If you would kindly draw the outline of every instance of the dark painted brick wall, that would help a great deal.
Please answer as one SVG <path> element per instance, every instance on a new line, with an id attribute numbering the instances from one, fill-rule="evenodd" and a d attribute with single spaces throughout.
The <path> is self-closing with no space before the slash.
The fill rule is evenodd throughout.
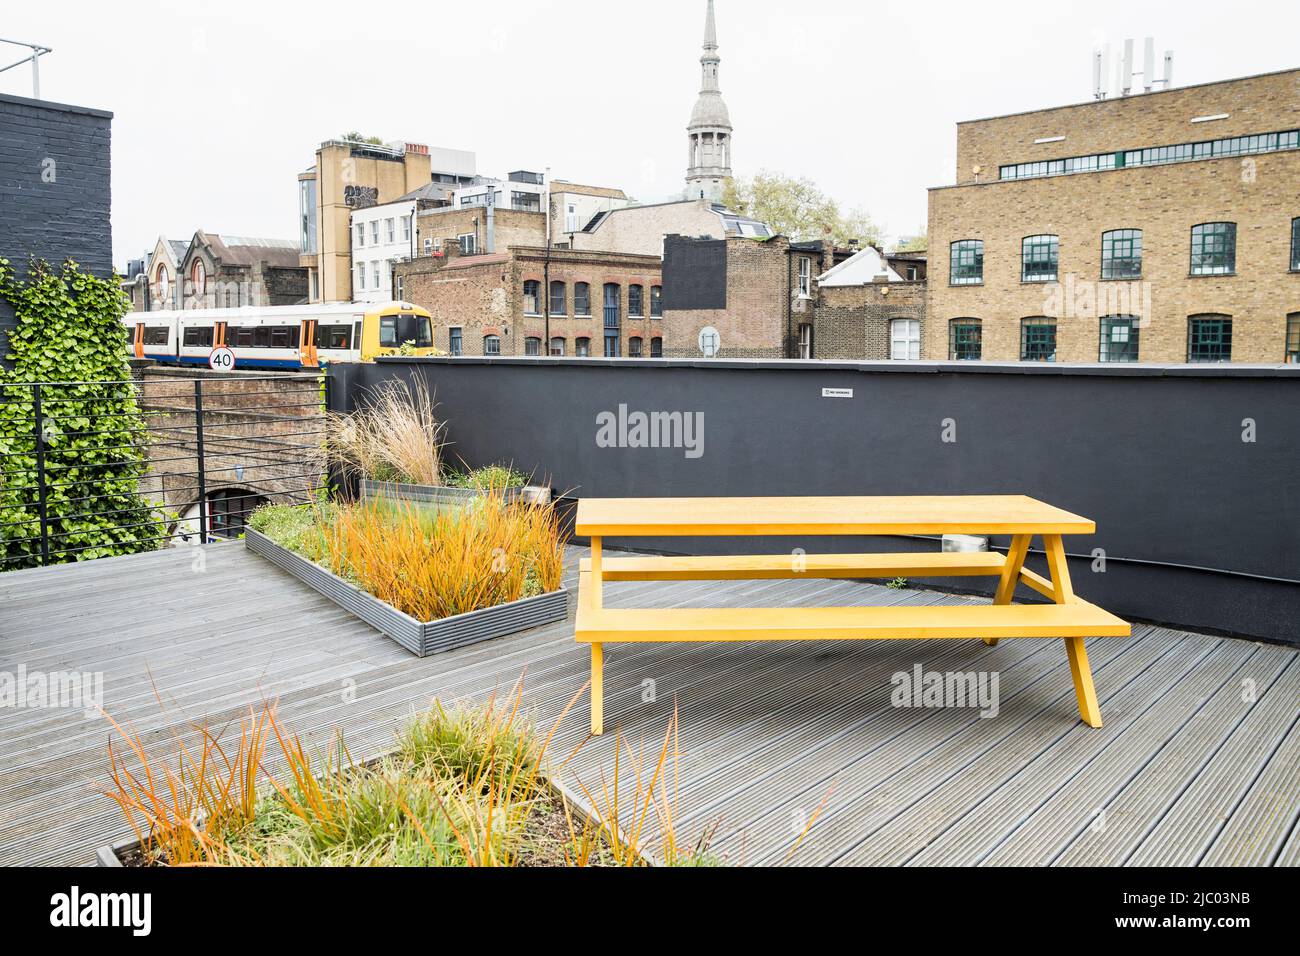
<path id="1" fill-rule="evenodd" d="M 31 256 L 57 263 L 71 256 L 85 269 L 104 277 L 111 273 L 110 172 L 110 113 L 100 111 L 0 94 L 0 254 L 23 273 Z M 0 300 L 0 357 L 7 352 L 6 334 L 15 321 L 11 307 Z"/>
<path id="2" fill-rule="evenodd" d="M 663 306 L 665 310 L 690 310 L 723 309 L 727 307 L 727 246 L 725 240 L 703 240 L 672 235 L 665 237 L 663 272 Z"/>
<path id="3" fill-rule="evenodd" d="M 1125 617 L 1300 643 L 1300 367 L 1204 366 L 1128 366 L 1116 371 L 1087 366 L 997 365 L 990 363 L 876 363 L 558 359 L 388 359 L 339 369 L 330 402 L 345 404 L 387 377 L 421 375 L 434 393 L 455 455 L 472 465 L 508 460 L 578 497 L 1025 493 L 1096 520 L 1097 534 L 1066 538 L 1076 591 Z M 621 404 L 642 411 L 703 411 L 703 455 L 688 459 L 680 449 L 603 448 L 596 445 L 596 416 Z M 850 542 L 724 540 L 611 541 L 611 545 L 678 550 L 853 550 Z M 937 550 L 934 541 L 909 539 L 865 544 L 871 550 Z M 1110 556 L 1105 573 L 1094 573 L 1087 557 L 1097 547 Z M 853 389 L 853 398 L 824 398 L 822 388 Z M 946 418 L 955 421 L 956 443 L 942 441 Z M 1242 442 L 1245 419 L 1255 421 L 1255 442 Z"/>

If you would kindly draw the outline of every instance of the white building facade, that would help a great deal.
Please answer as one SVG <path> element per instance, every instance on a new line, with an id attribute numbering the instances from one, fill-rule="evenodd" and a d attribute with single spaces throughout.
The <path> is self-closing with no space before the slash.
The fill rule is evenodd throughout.
<path id="1" fill-rule="evenodd" d="M 416 256 L 414 219 L 417 205 L 416 200 L 399 200 L 394 202 L 353 210 L 351 214 L 351 241 L 353 302 L 377 303 L 403 299 L 402 290 L 393 288 L 393 268 L 398 262 Z"/>

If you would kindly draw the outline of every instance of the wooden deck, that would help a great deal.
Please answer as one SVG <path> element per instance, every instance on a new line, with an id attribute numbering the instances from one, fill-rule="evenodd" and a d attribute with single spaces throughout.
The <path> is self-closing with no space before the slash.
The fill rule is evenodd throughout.
<path id="1" fill-rule="evenodd" d="M 606 735 L 586 742 L 562 776 L 595 789 L 612 770 L 617 728 L 626 747 L 657 751 L 676 700 L 680 723 L 676 794 L 679 837 L 716 826 L 715 849 L 733 864 L 1300 864 L 1300 655 L 1295 650 L 1139 625 L 1131 638 L 1091 640 L 1089 649 L 1106 726 L 1097 731 L 1079 723 L 1065 652 L 1059 641 L 1005 641 L 993 649 L 975 641 L 610 646 L 606 651 Z M 433 698 L 466 699 L 508 689 L 525 673 L 526 701 L 548 723 L 587 679 L 588 649 L 573 642 L 571 621 L 420 661 L 264 561 L 234 543 L 210 547 L 201 571 L 184 550 L 0 575 L 0 672 L 102 671 L 106 708 L 162 748 L 199 721 L 218 726 L 265 698 L 278 698 L 283 721 L 307 739 L 322 742 L 339 726 L 358 759 L 387 749 L 397 723 Z M 108 723 L 72 710 L 4 708 L 0 710 L 0 865 L 89 863 L 97 846 L 129 835 L 118 810 L 104 795 Z M 722 606 L 956 603 L 964 598 L 845 581 L 619 582 L 607 586 L 607 606 Z M 987 719 L 971 708 L 904 708 L 891 706 L 891 676 L 920 664 L 928 671 L 998 672 L 1000 713 Z M 566 754 L 586 738 L 586 700 L 566 719 L 551 754 Z"/>

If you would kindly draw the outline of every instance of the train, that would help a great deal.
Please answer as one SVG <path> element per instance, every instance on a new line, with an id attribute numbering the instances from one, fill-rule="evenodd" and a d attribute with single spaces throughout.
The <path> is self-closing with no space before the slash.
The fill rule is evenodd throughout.
<path id="1" fill-rule="evenodd" d="M 213 349 L 225 346 L 234 352 L 236 369 L 302 370 L 319 368 L 331 363 L 363 362 L 386 354 L 443 355 L 433 344 L 431 313 L 411 303 L 395 301 L 384 303 L 354 303 L 133 312 L 124 317 L 127 351 L 136 358 L 149 359 L 165 365 L 207 366 Z"/>

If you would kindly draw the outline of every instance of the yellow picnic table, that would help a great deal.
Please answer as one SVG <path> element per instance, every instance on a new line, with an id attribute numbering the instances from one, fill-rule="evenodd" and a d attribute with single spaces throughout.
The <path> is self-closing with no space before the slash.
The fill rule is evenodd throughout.
<path id="1" fill-rule="evenodd" d="M 591 558 L 581 561 L 575 638 L 591 647 L 591 733 L 603 732 L 603 644 L 627 642 L 803 640 L 864 640 L 892 638 L 977 638 L 992 646 L 1003 637 L 1063 637 L 1082 719 L 1093 728 L 1102 724 L 1083 638 L 1130 635 L 1130 624 L 1073 593 L 1062 535 L 1095 533 L 1095 522 L 1023 495 L 693 498 L 583 498 L 578 503 L 575 532 L 591 539 Z M 791 578 L 893 578 L 995 576 L 998 581 L 992 604 L 956 606 L 607 609 L 601 593 L 604 581 L 670 581 Z M 1009 553 L 878 553 L 603 557 L 603 538 L 718 536 L 869 536 L 909 534 L 1011 535 Z M 1043 541 L 1051 577 L 1044 577 L 1023 566 L 1031 541 L 1037 534 Z M 1051 600 L 1051 604 L 1011 604 L 1012 596 L 1021 582 Z"/>

